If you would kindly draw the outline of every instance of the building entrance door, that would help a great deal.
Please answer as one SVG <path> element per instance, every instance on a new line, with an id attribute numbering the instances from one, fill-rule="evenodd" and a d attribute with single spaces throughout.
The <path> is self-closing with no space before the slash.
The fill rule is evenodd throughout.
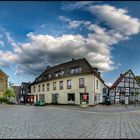
<path id="1" fill-rule="evenodd" d="M 52 94 L 52 104 L 57 104 L 58 102 L 58 93 L 54 94 Z"/>

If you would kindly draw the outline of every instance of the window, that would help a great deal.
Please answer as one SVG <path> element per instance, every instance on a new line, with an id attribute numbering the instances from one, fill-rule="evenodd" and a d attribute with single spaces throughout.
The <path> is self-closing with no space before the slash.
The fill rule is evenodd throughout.
<path id="1" fill-rule="evenodd" d="M 132 78 L 130 78 L 130 82 L 133 83 L 134 81 L 134 79 Z"/>
<path id="2" fill-rule="evenodd" d="M 71 74 L 74 74 L 74 69 L 75 68 L 71 69 Z"/>
<path id="3" fill-rule="evenodd" d="M 68 94 L 68 101 L 75 101 L 75 94 Z"/>
<path id="4" fill-rule="evenodd" d="M 53 90 L 56 90 L 56 82 L 53 82 Z"/>
<path id="5" fill-rule="evenodd" d="M 96 89 L 98 89 L 98 80 L 96 80 Z"/>
<path id="6" fill-rule="evenodd" d="M 64 75 L 64 71 L 59 71 L 55 73 L 56 78 L 57 77 L 62 76 Z"/>
<path id="7" fill-rule="evenodd" d="M 51 78 L 51 74 L 49 74 L 48 76 L 49 80 Z"/>
<path id="8" fill-rule="evenodd" d="M 45 85 L 43 83 L 42 87 L 42 91 L 45 91 Z"/>
<path id="9" fill-rule="evenodd" d="M 80 73 L 80 67 L 79 67 L 75 69 L 75 73 Z"/>
<path id="10" fill-rule="evenodd" d="M 125 82 L 129 82 L 129 77 L 126 77 L 124 78 Z"/>
<path id="11" fill-rule="evenodd" d="M 71 89 L 71 80 L 67 80 L 67 89 Z"/>
<path id="12" fill-rule="evenodd" d="M 40 92 L 40 85 L 38 85 L 38 92 Z"/>
<path id="13" fill-rule="evenodd" d="M 74 67 L 76 68 L 71 68 L 71 73 L 70 71 L 71 74 L 80 73 L 81 72 L 81 68 L 79 67 Z"/>
<path id="14" fill-rule="evenodd" d="M 42 79 L 42 77 L 41 77 L 37 80 L 41 81 Z"/>
<path id="15" fill-rule="evenodd" d="M 38 79 L 34 80 L 37 82 L 38 82 Z"/>
<path id="16" fill-rule="evenodd" d="M 50 89 L 50 85 L 51 84 L 47 83 L 47 91 L 51 90 Z"/>
<path id="17" fill-rule="evenodd" d="M 60 81 L 59 84 L 60 90 L 64 89 L 63 88 L 63 81 Z"/>
<path id="18" fill-rule="evenodd" d="M 79 86 L 80 88 L 84 87 L 84 78 L 79 78 Z"/>
<path id="19" fill-rule="evenodd" d="M 55 76 L 58 77 L 58 73 L 56 73 Z"/>
<path id="20" fill-rule="evenodd" d="M 49 79 L 51 78 L 51 74 L 46 74 L 48 75 L 44 75 L 44 79 L 48 80 Z"/>
<path id="21" fill-rule="evenodd" d="M 25 94 L 25 90 L 24 91 L 23 89 L 22 94 Z"/>
<path id="22" fill-rule="evenodd" d="M 64 74 L 64 71 L 61 71 L 61 76 L 65 75 Z"/>

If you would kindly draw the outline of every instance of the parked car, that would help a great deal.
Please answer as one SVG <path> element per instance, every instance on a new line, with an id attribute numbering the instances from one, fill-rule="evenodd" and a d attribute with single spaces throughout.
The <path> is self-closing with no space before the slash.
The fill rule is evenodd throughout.
<path id="1" fill-rule="evenodd" d="M 45 106 L 46 105 L 44 101 L 38 100 L 40 101 L 38 101 L 33 105 L 38 106 Z"/>
<path id="2" fill-rule="evenodd" d="M 105 99 L 106 100 L 102 103 L 105 105 L 111 105 L 111 99 L 107 96 Z"/>

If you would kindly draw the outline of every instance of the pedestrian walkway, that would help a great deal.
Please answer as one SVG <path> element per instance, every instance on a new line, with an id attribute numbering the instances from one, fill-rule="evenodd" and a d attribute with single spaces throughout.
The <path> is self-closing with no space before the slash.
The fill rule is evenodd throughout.
<path id="1" fill-rule="evenodd" d="M 82 110 L 79 106 L 54 105 L 50 105 L 39 107 L 34 106 L 18 105 L 0 105 L 0 138 L 3 139 L 127 139 L 136 139 L 140 138 L 140 111 L 139 106 L 134 106 L 130 105 L 126 108 L 123 106 L 118 106 L 114 105 L 110 106 L 106 106 L 98 105 L 94 107 L 90 107 L 87 109 Z M 106 112 L 107 108 L 109 110 L 115 110 L 115 112 L 113 113 Z M 119 112 L 118 109 L 123 110 L 127 110 L 127 112 Z"/>

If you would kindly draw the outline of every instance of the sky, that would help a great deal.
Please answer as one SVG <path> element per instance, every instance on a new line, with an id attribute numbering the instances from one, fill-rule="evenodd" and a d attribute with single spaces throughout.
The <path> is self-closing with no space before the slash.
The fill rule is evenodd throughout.
<path id="1" fill-rule="evenodd" d="M 9 81 L 15 85 L 19 85 L 23 82 L 31 82 L 45 70 L 47 66 L 52 66 L 69 61 L 73 58 L 77 59 L 82 58 L 86 58 L 93 67 L 98 67 L 99 71 L 101 71 L 101 75 L 106 84 L 109 85 L 113 84 L 120 74 L 125 72 L 130 69 L 131 69 L 136 76 L 140 74 L 140 27 L 140 1 L 63 1 L 0 1 L 0 67 L 9 77 Z"/>

